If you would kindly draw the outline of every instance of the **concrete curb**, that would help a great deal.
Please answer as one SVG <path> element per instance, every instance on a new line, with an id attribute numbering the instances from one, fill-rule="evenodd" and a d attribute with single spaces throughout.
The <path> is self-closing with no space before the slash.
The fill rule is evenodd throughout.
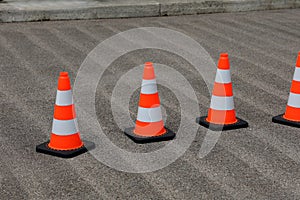
<path id="1" fill-rule="evenodd" d="M 300 0 L 219 0 L 162 0 L 153 1 L 133 0 L 122 0 L 109 2 L 109 1 L 86 0 L 66 1 L 68 0 L 54 1 L 49 0 L 45 1 L 38 0 L 32 1 L 20 1 L 8 0 L 0 3 L 0 22 L 14 22 L 37 21 L 62 20 L 92 19 L 109 18 L 147 17 L 195 14 L 209 13 L 234 12 L 264 10 L 294 8 L 300 8 Z"/>

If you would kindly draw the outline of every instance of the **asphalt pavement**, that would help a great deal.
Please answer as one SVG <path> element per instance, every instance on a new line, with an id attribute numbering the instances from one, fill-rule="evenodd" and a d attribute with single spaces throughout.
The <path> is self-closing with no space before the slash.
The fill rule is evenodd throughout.
<path id="1" fill-rule="evenodd" d="M 282 10 L 181 16 L 121 19 L 108 19 L 84 21 L 64 21 L 0 24 L 0 60 L 1 74 L 0 107 L 1 111 L 0 136 L 0 199 L 300 199 L 300 134 L 299 129 L 271 123 L 271 118 L 284 112 L 294 71 L 297 54 L 300 49 L 300 9 Z M 228 52 L 231 60 L 231 69 L 237 115 L 249 122 L 250 128 L 223 132 L 216 145 L 208 155 L 199 159 L 198 154 L 207 132 L 205 128 L 200 126 L 193 142 L 184 155 L 168 166 L 157 171 L 146 173 L 128 173 L 115 170 L 98 161 L 92 154 L 87 153 L 68 160 L 36 153 L 35 146 L 49 139 L 54 105 L 58 73 L 63 70 L 69 71 L 73 84 L 80 66 L 90 51 L 107 38 L 126 30 L 145 26 L 162 27 L 182 32 L 200 43 L 217 63 L 220 52 Z M 113 62 L 99 82 L 96 95 L 96 107 L 98 119 L 104 131 L 114 144 L 129 151 L 146 152 L 162 147 L 168 142 L 153 144 L 137 145 L 125 136 L 113 120 L 110 101 L 113 90 L 119 78 L 130 69 L 147 61 L 165 64 L 179 71 L 191 83 L 199 102 L 199 116 L 207 113 L 210 100 L 210 94 L 201 76 L 197 75 L 193 66 L 181 57 L 172 53 L 155 49 L 145 49 L 128 53 Z M 180 110 L 174 94 L 167 88 L 159 86 L 160 97 L 168 115 L 167 126 L 176 132 L 180 119 Z M 130 102 L 130 109 L 134 114 L 137 106 L 138 92 L 136 90 Z M 178 89 L 184 91 L 184 87 Z"/>

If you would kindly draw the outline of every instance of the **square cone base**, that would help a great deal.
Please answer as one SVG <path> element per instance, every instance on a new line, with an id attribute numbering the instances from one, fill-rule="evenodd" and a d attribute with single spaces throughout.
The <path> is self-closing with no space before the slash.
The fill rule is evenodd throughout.
<path id="1" fill-rule="evenodd" d="M 95 144 L 93 142 L 85 141 L 83 140 L 84 145 L 80 148 L 72 150 L 55 150 L 48 147 L 49 141 L 48 141 L 37 146 L 36 147 L 36 152 L 46 154 L 63 158 L 71 158 L 77 156 L 95 148 Z"/>
<path id="2" fill-rule="evenodd" d="M 206 120 L 207 116 L 201 116 L 203 117 L 198 117 L 196 120 L 197 123 L 211 130 L 216 131 L 221 131 L 237 129 L 242 128 L 246 128 L 248 127 L 248 123 L 245 121 L 239 118 L 236 119 L 239 120 L 235 123 L 231 124 L 223 124 L 225 125 L 215 124 L 211 123 Z"/>
<path id="3" fill-rule="evenodd" d="M 165 134 L 158 136 L 149 137 L 145 137 L 137 135 L 133 132 L 134 128 L 135 127 L 129 127 L 131 128 L 126 128 L 124 131 L 125 135 L 129 137 L 131 139 L 136 143 L 140 143 L 141 144 L 146 143 L 157 142 L 171 140 L 175 138 L 176 134 L 172 131 L 169 129 L 165 127 L 165 128 L 167 132 Z"/>
<path id="4" fill-rule="evenodd" d="M 294 127 L 300 128 L 300 122 L 292 121 L 285 119 L 283 117 L 284 114 L 283 114 L 276 116 L 272 118 L 272 122 L 281 124 Z"/>

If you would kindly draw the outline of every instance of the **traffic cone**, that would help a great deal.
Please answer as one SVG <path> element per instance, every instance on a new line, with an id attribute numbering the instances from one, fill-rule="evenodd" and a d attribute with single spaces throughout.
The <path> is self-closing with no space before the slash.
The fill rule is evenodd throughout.
<path id="1" fill-rule="evenodd" d="M 56 101 L 54 111 L 54 115 L 52 127 L 52 132 L 50 138 L 50 143 L 49 141 L 36 146 L 36 151 L 38 152 L 65 158 L 69 158 L 74 157 L 87 151 L 95 147 L 94 143 L 86 141 L 83 143 L 80 137 L 77 122 L 75 110 L 73 102 L 72 92 L 71 87 L 70 80 L 67 72 L 61 72 L 58 81 L 58 88 L 56 97 Z"/>
<path id="2" fill-rule="evenodd" d="M 200 117 L 196 119 L 196 122 L 205 127 L 215 131 L 228 130 L 248 127 L 248 123 L 241 119 L 236 117 L 234 106 L 232 87 L 230 71 L 230 65 L 228 55 L 227 53 L 222 53 L 219 60 L 218 67 L 212 94 L 211 102 L 209 111 L 207 116 Z"/>
<path id="3" fill-rule="evenodd" d="M 300 128 L 300 52 L 298 52 L 298 58 L 297 58 L 295 70 L 292 83 L 291 86 L 289 97 L 287 104 L 285 113 L 274 117 L 272 118 L 272 122 L 281 124 Z"/>
<path id="4" fill-rule="evenodd" d="M 124 131 L 127 136 L 137 143 L 144 143 L 161 141 L 170 140 L 175 137 L 175 133 L 168 129 L 164 127 L 164 123 L 162 117 L 159 95 L 157 89 L 155 74 L 152 62 L 146 62 L 144 67 L 144 71 L 139 103 L 137 118 L 135 127 L 128 128 Z"/>

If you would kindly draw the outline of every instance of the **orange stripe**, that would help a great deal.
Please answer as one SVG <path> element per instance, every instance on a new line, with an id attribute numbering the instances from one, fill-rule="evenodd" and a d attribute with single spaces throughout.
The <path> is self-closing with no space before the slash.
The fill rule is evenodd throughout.
<path id="1" fill-rule="evenodd" d="M 81 141 L 79 133 L 74 134 L 66 136 L 64 136 L 56 135 L 52 133 L 50 137 L 50 143 L 47 145 L 51 148 L 57 150 L 70 150 L 79 148 L 83 146 L 83 142 Z"/>
<path id="2" fill-rule="evenodd" d="M 140 95 L 139 106 L 145 108 L 152 108 L 160 106 L 160 102 L 158 93 L 152 94 L 143 94 L 141 93 Z"/>
<path id="3" fill-rule="evenodd" d="M 150 122 L 152 123 L 143 122 L 136 120 L 136 124 L 135 128 L 133 132 L 138 135 L 148 137 L 154 136 L 158 136 L 163 134 L 166 133 L 166 129 L 164 128 L 164 124 L 163 120 L 162 120 L 158 122 Z"/>
<path id="4" fill-rule="evenodd" d="M 290 91 L 293 93 L 300 94 L 300 82 L 298 81 L 293 80 L 292 83 Z"/>
<path id="5" fill-rule="evenodd" d="M 225 83 L 227 84 L 219 83 L 216 82 L 215 81 L 214 86 L 212 94 L 216 96 L 233 96 L 232 87 L 232 83 Z"/>
<path id="6" fill-rule="evenodd" d="M 284 115 L 283 114 L 283 118 L 287 119 L 288 120 L 295 121 L 299 121 L 300 123 L 300 108 L 290 107 L 292 106 L 287 105 L 286 107 L 286 111 Z"/>
<path id="7" fill-rule="evenodd" d="M 235 114 L 235 110 L 216 110 L 210 108 L 208 112 L 208 117 L 205 119 L 209 122 L 215 124 L 232 124 L 237 122 L 236 116 Z"/>
<path id="8" fill-rule="evenodd" d="M 73 103 L 72 105 L 66 106 L 61 106 L 55 105 L 54 110 L 54 118 L 58 120 L 70 120 L 76 118 L 76 114 L 75 109 Z"/>

